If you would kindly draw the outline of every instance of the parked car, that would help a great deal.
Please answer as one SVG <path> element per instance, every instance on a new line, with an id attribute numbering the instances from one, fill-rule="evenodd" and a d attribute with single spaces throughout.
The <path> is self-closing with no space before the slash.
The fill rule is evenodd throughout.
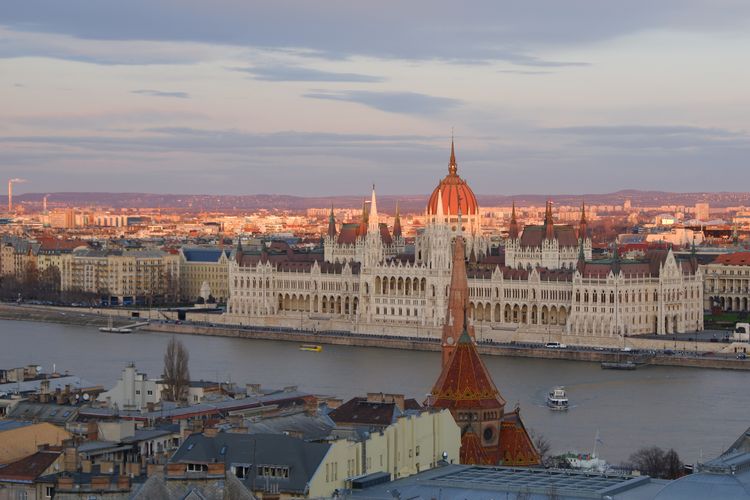
<path id="1" fill-rule="evenodd" d="M 743 360 L 747 359 L 747 354 L 745 353 L 738 353 L 737 355 L 737 359 Z"/>
<path id="2" fill-rule="evenodd" d="M 563 349 L 568 347 L 566 346 L 568 345 L 557 342 L 547 342 L 545 345 L 546 348 L 554 348 Z"/>

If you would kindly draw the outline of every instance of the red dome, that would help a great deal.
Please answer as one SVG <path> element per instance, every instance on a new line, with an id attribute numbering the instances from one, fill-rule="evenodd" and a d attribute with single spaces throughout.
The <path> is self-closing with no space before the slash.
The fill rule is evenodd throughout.
<path id="1" fill-rule="evenodd" d="M 433 192 L 429 199 L 427 207 L 427 213 L 434 216 L 437 212 L 437 206 L 439 194 L 441 192 L 443 208 L 443 214 L 447 216 L 458 215 L 459 205 L 461 210 L 461 215 L 477 215 L 479 211 L 478 203 L 473 192 L 466 182 L 457 174 L 457 164 L 455 158 L 453 143 L 451 145 L 451 156 L 449 164 L 449 172 L 447 176 L 441 180 L 438 186 Z"/>

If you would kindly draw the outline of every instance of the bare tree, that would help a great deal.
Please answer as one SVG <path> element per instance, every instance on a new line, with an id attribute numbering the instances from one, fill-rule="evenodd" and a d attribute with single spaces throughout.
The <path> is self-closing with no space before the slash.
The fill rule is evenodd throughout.
<path id="1" fill-rule="evenodd" d="M 682 475 L 682 469 L 683 465 L 677 453 L 672 448 L 667 452 L 660 448 L 655 446 L 641 448 L 630 456 L 628 466 L 644 474 L 654 478 L 665 479 L 674 479 Z"/>
<path id="2" fill-rule="evenodd" d="M 550 457 L 548 456 L 551 448 L 551 444 L 547 438 L 543 434 L 539 433 L 538 434 L 532 429 L 530 429 L 530 433 L 532 440 L 532 442 L 538 453 L 539 453 L 541 464 L 545 466 L 549 466 Z"/>
<path id="3" fill-rule="evenodd" d="M 165 386 L 164 393 L 164 398 L 168 401 L 176 401 L 174 402 L 186 401 L 188 396 L 189 376 L 189 371 L 188 367 L 189 359 L 189 354 L 182 342 L 173 337 L 169 341 L 164 357 L 164 371 L 163 378 Z"/>

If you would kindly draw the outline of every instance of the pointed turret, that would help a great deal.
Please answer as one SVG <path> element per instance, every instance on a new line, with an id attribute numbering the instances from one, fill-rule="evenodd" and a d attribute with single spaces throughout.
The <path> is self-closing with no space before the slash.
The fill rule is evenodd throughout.
<path id="1" fill-rule="evenodd" d="M 585 268 L 586 262 L 585 258 L 584 243 L 582 239 L 579 244 L 579 252 L 576 266 L 578 271 L 583 275 Z"/>
<path id="2" fill-rule="evenodd" d="M 373 184 L 371 196 L 371 201 L 368 216 L 368 232 L 373 232 L 378 235 L 379 231 L 379 218 L 377 208 L 375 185 Z"/>
<path id="3" fill-rule="evenodd" d="M 237 263 L 241 263 L 243 255 L 243 250 L 241 240 L 241 235 L 238 236 L 238 241 L 236 250 L 235 255 L 235 259 Z"/>
<path id="4" fill-rule="evenodd" d="M 468 285 L 465 262 L 465 250 L 463 238 L 457 237 L 454 241 L 451 281 L 449 290 L 448 307 L 445 326 L 443 326 L 442 341 L 442 353 L 443 367 L 447 364 L 461 334 L 464 324 L 468 322 L 465 314 L 468 303 Z M 473 326 L 467 326 L 469 336 L 474 337 L 474 331 Z"/>
<path id="5" fill-rule="evenodd" d="M 578 237 L 582 240 L 585 240 L 587 236 L 587 221 L 585 209 L 585 202 L 582 202 L 581 209 L 581 215 L 579 223 Z"/>
<path id="6" fill-rule="evenodd" d="M 335 220 L 333 204 L 332 203 L 329 215 L 329 217 L 327 235 L 332 238 L 335 238 L 337 233 L 336 230 L 336 222 Z"/>
<path id="7" fill-rule="evenodd" d="M 368 217 L 366 200 L 363 200 L 362 211 L 361 217 L 357 233 L 359 237 L 360 236 L 364 236 L 367 232 L 368 226 Z"/>
<path id="8" fill-rule="evenodd" d="M 402 230 L 401 226 L 400 215 L 399 203 L 397 200 L 396 206 L 396 210 L 393 229 L 393 234 L 394 238 L 399 238 L 402 234 Z"/>
<path id="9" fill-rule="evenodd" d="M 454 145 L 454 141 L 452 137 L 451 142 L 451 151 L 449 163 L 449 175 L 456 175 L 457 173 L 457 164 L 455 154 Z"/>
<path id="10" fill-rule="evenodd" d="M 555 237 L 554 228 L 554 223 L 552 215 L 552 202 L 548 200 L 546 207 L 544 223 L 545 229 L 545 238 L 552 241 Z"/>
<path id="11" fill-rule="evenodd" d="M 512 210 L 510 223 L 509 230 L 509 239 L 518 239 L 519 235 L 518 225 L 516 216 L 515 201 L 512 205 Z"/>

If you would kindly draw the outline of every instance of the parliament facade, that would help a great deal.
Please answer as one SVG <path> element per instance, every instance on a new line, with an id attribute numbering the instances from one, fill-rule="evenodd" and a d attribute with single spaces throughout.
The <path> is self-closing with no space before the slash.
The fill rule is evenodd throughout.
<path id="1" fill-rule="evenodd" d="M 491 249 L 487 235 L 482 232 L 478 202 L 465 180 L 460 177 L 452 144 L 448 172 L 430 196 L 425 213 L 426 226 L 417 234 L 413 250 L 407 253 L 398 213 L 391 229 L 379 220 L 375 189 L 359 220 L 338 225 L 331 213 L 323 251 L 299 251 L 278 243 L 258 249 L 245 249 L 240 240 L 229 262 L 228 320 L 236 324 L 296 327 L 315 330 L 340 330 L 363 333 L 439 338 L 446 318 L 452 262 L 452 241 L 462 236 L 466 248 L 469 295 L 468 316 L 480 339 L 500 338 L 510 332 L 542 333 L 562 340 L 568 336 L 619 339 L 632 335 L 653 333 L 666 334 L 703 329 L 703 277 L 694 259 L 677 260 L 671 250 L 649 252 L 642 260 L 622 260 L 615 250 L 609 259 L 593 259 L 584 206 L 577 226 L 555 224 L 550 203 L 547 207 L 544 224 L 520 226 L 513 210 L 509 233 L 504 248 Z"/>

